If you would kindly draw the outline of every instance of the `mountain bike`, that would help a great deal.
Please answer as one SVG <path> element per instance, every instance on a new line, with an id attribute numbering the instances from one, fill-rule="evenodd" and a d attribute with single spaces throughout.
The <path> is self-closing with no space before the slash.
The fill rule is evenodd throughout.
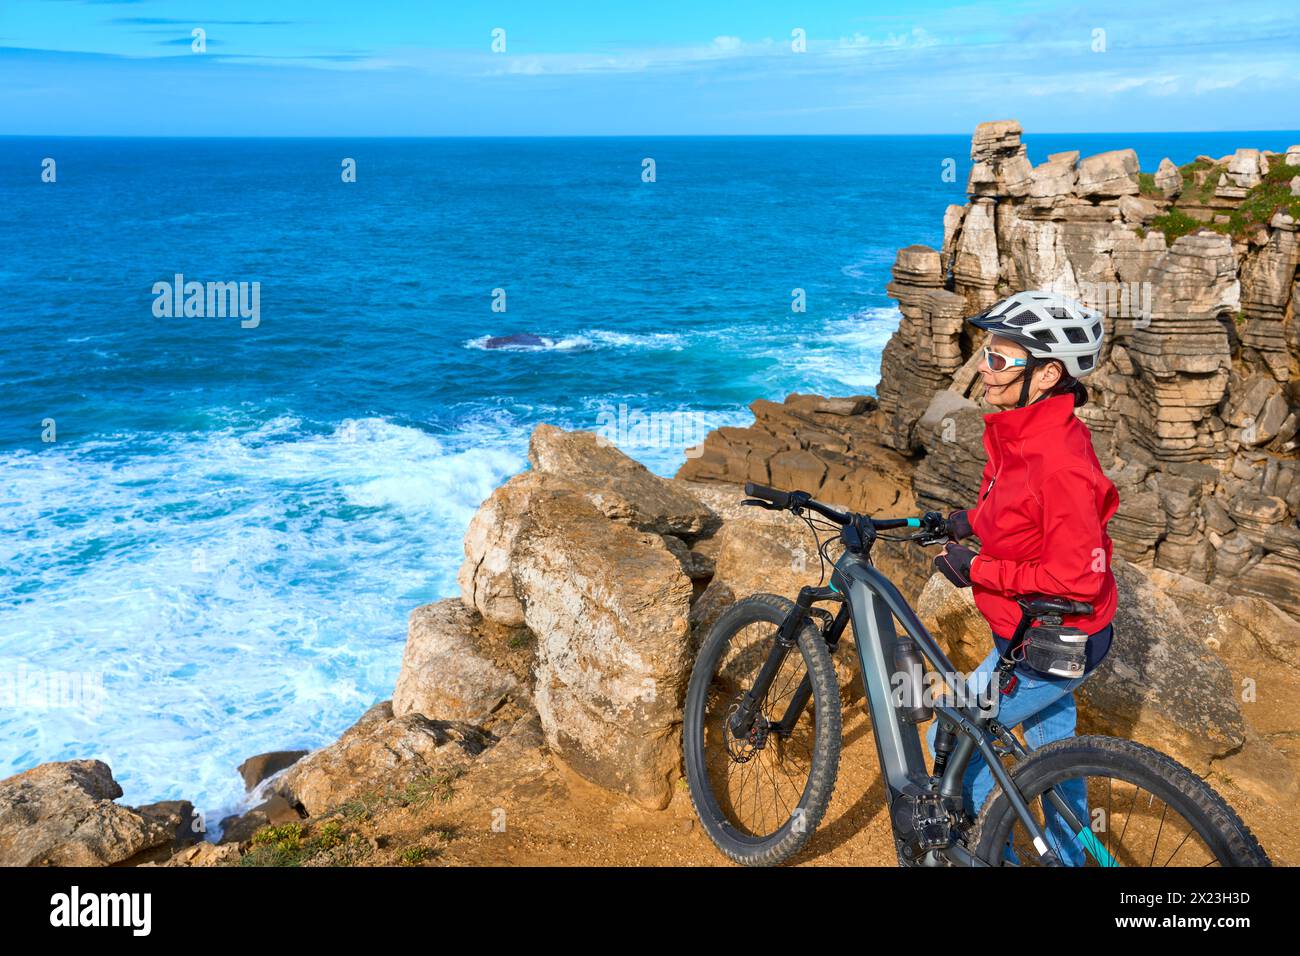
<path id="1" fill-rule="evenodd" d="M 986 690 L 972 701 L 934 693 L 936 671 L 950 688 L 964 687 L 953 666 L 898 590 L 873 564 L 870 551 L 878 538 L 934 545 L 947 539 L 944 516 L 880 519 L 832 508 L 802 491 L 784 492 L 747 482 L 743 504 L 792 512 L 812 529 L 823 571 L 831 565 L 830 584 L 802 587 L 796 600 L 764 592 L 739 600 L 718 617 L 701 646 L 686 690 L 683 737 L 685 770 L 692 800 L 705 831 L 725 856 L 744 865 L 778 865 L 807 845 L 828 808 L 837 777 L 841 748 L 841 684 L 833 658 L 850 621 L 879 763 L 899 866 L 1063 865 L 1066 858 L 1092 866 L 1270 866 L 1270 861 L 1254 836 L 1220 795 L 1181 763 L 1134 741 L 1093 735 L 1071 736 L 1032 750 L 998 722 L 996 702 L 1014 680 L 1015 652 L 1033 621 L 1060 622 L 1062 616 L 1091 613 L 1091 606 L 1055 595 L 1023 595 L 1023 617 Z M 995 779 L 982 808 L 964 807 L 962 776 L 977 750 Z M 938 719 L 932 768 L 927 766 L 917 726 Z M 844 549 L 834 560 L 827 549 L 838 540 Z M 906 528 L 906 535 L 880 534 Z"/>

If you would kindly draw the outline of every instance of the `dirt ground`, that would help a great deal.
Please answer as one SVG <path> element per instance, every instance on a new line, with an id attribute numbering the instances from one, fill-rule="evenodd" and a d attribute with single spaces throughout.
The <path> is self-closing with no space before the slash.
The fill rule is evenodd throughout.
<path id="1" fill-rule="evenodd" d="M 534 755 L 473 771 L 458 780 L 442 798 L 417 806 L 379 808 L 370 819 L 353 824 L 377 848 L 360 865 L 682 866 L 732 865 L 712 844 L 696 820 L 684 779 L 679 781 L 669 807 L 653 812 L 581 780 L 545 756 Z M 827 815 L 806 848 L 790 864 L 802 866 L 896 866 L 896 860 L 869 718 L 860 701 L 844 710 L 843 748 L 837 785 Z M 1300 863 L 1300 838 L 1287 815 L 1236 787 L 1228 780 L 1214 774 L 1210 781 L 1250 826 L 1277 866 Z"/>

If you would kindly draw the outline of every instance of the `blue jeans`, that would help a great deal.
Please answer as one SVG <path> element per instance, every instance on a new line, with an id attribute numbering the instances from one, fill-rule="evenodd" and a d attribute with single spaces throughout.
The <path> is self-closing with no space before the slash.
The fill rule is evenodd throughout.
<path id="1" fill-rule="evenodd" d="M 1073 692 L 1091 673 L 1075 678 L 1062 678 L 1017 672 L 1017 683 L 1010 695 L 1000 695 L 996 719 L 1009 730 L 1022 723 L 1029 750 L 1075 735 L 1076 711 Z M 1046 839 L 1065 865 L 1084 866 L 1085 853 L 1056 810 L 1049 804 L 1044 805 Z M 978 749 L 973 754 L 963 776 L 962 791 L 966 809 L 973 816 L 977 816 L 994 784 L 994 778 Z M 1086 827 L 1089 823 L 1084 779 L 1070 779 L 1055 788 Z M 999 654 L 995 648 L 967 680 L 965 701 L 974 703 L 974 694 L 984 690 L 995 675 Z M 936 716 L 927 733 L 927 743 L 933 756 L 939 720 Z M 1019 862 L 1009 845 L 1004 856 L 1011 863 Z"/>

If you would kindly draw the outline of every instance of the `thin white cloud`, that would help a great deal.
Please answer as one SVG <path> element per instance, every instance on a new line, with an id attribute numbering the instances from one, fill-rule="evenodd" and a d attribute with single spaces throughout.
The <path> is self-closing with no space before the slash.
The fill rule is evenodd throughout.
<path id="1" fill-rule="evenodd" d="M 940 41 L 919 25 L 909 32 L 899 33 L 890 33 L 883 37 L 873 39 L 870 35 L 856 32 L 851 36 L 838 38 L 838 42 L 825 44 L 825 52 L 832 56 L 844 56 L 857 55 L 882 48 L 893 49 L 921 49 L 937 45 Z"/>

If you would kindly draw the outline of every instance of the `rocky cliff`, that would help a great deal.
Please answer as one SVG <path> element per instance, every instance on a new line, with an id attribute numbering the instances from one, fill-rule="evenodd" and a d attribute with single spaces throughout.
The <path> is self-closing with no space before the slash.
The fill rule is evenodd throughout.
<path id="1" fill-rule="evenodd" d="M 876 418 L 827 429 L 833 418 L 809 413 L 807 403 L 756 403 L 753 429 L 718 429 L 678 474 L 686 478 L 796 486 L 862 507 L 874 504 L 861 494 L 871 469 L 898 472 L 897 454 L 911 461 L 909 490 L 921 508 L 963 508 L 973 502 L 984 460 L 976 331 L 963 318 L 1018 290 L 1054 289 L 1106 311 L 1107 336 L 1098 369 L 1086 379 L 1093 398 L 1078 414 L 1090 426 L 1099 458 L 1120 490 L 1121 508 L 1109 528 L 1118 554 L 1139 566 L 1175 572 L 1232 594 L 1261 597 L 1292 613 L 1300 614 L 1300 486 L 1296 437 L 1300 422 L 1300 339 L 1297 219 L 1300 214 L 1300 145 L 1281 154 L 1244 148 L 1222 158 L 1201 157 L 1181 169 L 1165 158 L 1154 175 L 1141 174 L 1132 149 L 1085 157 L 1066 151 L 1032 166 L 1015 122 L 983 123 L 973 135 L 967 205 L 947 207 L 941 250 L 911 245 L 898 253 L 888 291 L 897 299 L 903 320 L 883 352 Z"/>

